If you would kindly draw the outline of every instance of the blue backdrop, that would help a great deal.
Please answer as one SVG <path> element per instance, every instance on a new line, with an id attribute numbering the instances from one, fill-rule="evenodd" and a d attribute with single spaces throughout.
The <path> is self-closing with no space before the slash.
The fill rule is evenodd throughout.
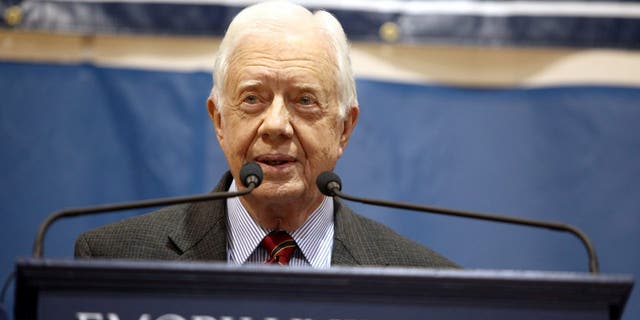
<path id="1" fill-rule="evenodd" d="M 587 86 L 493 89 L 403 84 L 357 79 L 362 117 L 337 171 L 343 178 L 345 191 L 359 195 L 567 222 L 582 228 L 592 237 L 600 257 L 602 273 L 640 273 L 640 229 L 640 136 L 638 132 L 640 91 L 639 87 Z M 2 213 L 0 275 L 8 275 L 17 256 L 30 256 L 32 241 L 40 221 L 54 210 L 67 207 L 208 192 L 226 169 L 226 163 L 218 148 L 204 105 L 211 86 L 210 75 L 203 72 L 165 72 L 103 67 L 90 64 L 49 64 L 0 62 L 0 160 Z M 571 236 L 544 231 L 355 205 L 355 210 L 384 223 L 411 238 L 433 248 L 467 268 L 587 271 L 587 256 L 578 241 Z M 86 229 L 136 213 L 125 213 L 101 217 L 79 218 L 55 224 L 46 241 L 46 256 L 71 257 L 75 237 Z M 629 301 L 624 319 L 636 319 L 640 314 L 638 294 Z"/>

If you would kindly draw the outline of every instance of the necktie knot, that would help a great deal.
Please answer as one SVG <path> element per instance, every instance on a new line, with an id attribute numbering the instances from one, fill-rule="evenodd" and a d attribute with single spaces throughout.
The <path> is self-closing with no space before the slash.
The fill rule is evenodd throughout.
<path id="1" fill-rule="evenodd" d="M 284 231 L 274 231 L 265 236 L 261 243 L 266 250 L 269 254 L 269 259 L 264 263 L 270 264 L 274 264 L 287 265 L 291 257 L 293 252 L 297 246 L 295 242 L 291 236 Z"/>

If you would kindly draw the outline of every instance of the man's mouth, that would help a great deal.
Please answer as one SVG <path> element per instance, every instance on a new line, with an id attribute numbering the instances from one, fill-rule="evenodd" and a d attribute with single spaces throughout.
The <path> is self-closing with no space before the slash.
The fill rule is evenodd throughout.
<path id="1" fill-rule="evenodd" d="M 280 166 L 295 162 L 296 160 L 295 158 L 287 155 L 261 155 L 263 156 L 258 156 L 255 160 L 260 163 L 270 166 Z"/>

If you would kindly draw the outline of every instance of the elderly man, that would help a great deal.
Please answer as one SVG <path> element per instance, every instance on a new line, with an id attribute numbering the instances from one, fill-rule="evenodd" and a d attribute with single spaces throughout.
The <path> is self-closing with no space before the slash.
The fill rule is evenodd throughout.
<path id="1" fill-rule="evenodd" d="M 250 161 L 258 162 L 264 173 L 264 180 L 258 188 L 245 197 L 175 206 L 99 228 L 81 235 L 76 244 L 76 255 L 83 257 L 149 259 L 216 260 L 235 264 L 276 262 L 280 264 L 324 268 L 334 265 L 385 265 L 448 268 L 456 265 L 427 248 L 403 238 L 386 227 L 356 214 L 339 201 L 322 195 L 315 185 L 316 178 L 323 171 L 332 170 L 341 156 L 358 119 L 359 111 L 346 38 L 339 22 L 327 12 L 321 11 L 314 14 L 300 6 L 285 2 L 267 2 L 246 8 L 235 17 L 221 43 L 214 65 L 214 86 L 206 105 L 220 145 L 227 159 L 230 170 L 221 180 L 214 191 L 233 191 L 243 188 L 238 182 L 241 165 Z"/>

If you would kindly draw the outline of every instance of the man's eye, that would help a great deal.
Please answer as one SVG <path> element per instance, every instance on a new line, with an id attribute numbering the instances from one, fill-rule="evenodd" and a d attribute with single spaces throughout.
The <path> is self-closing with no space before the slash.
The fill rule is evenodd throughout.
<path id="1" fill-rule="evenodd" d="M 306 106 L 315 104 L 315 99 L 309 96 L 302 96 L 301 98 L 300 96 L 298 103 L 300 103 L 302 105 L 306 105 Z"/>
<path id="2" fill-rule="evenodd" d="M 249 95 L 244 98 L 243 102 L 249 104 L 254 104 L 259 103 L 260 100 L 259 100 L 258 96 L 254 95 Z"/>

